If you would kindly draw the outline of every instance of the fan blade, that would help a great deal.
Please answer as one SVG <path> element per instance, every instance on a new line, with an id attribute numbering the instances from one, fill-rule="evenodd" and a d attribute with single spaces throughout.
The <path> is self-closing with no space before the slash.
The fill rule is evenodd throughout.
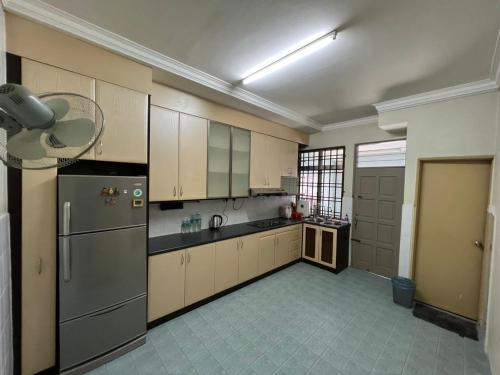
<path id="1" fill-rule="evenodd" d="M 45 104 L 50 108 L 51 108 L 55 115 L 55 119 L 58 120 L 62 119 L 68 112 L 70 108 L 70 105 L 67 100 L 60 98 L 54 98 L 46 101 Z"/>
<path id="2" fill-rule="evenodd" d="M 40 138 L 44 130 L 35 129 L 37 130 L 26 130 L 18 133 L 13 136 L 8 140 L 7 145 L 7 150 L 9 154 L 19 159 L 28 160 L 36 160 L 44 158 L 46 155 L 46 150 L 42 147 L 41 143 Z"/>
<path id="3" fill-rule="evenodd" d="M 54 126 L 48 131 L 55 136 L 60 143 L 70 147 L 78 147 L 89 143 L 94 135 L 95 131 L 95 125 L 92 120 L 84 118 L 65 121 L 57 121 Z"/>

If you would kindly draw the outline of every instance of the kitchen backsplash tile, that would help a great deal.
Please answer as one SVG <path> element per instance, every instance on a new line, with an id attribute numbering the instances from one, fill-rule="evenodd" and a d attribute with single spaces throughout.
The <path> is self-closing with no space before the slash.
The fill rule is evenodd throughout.
<path id="1" fill-rule="evenodd" d="M 153 237 L 171 234 L 180 232 L 181 223 L 183 218 L 194 213 L 200 213 L 202 217 L 202 229 L 208 228 L 208 223 L 211 216 L 215 214 L 223 215 L 223 211 L 227 218 L 227 225 L 275 217 L 279 216 L 279 207 L 295 200 L 294 198 L 288 197 L 260 197 L 231 200 L 227 201 L 227 207 L 225 200 L 208 200 L 196 202 L 184 202 L 184 209 L 160 211 L 159 204 L 151 204 L 149 214 L 150 218 L 149 227 L 149 236 Z"/>

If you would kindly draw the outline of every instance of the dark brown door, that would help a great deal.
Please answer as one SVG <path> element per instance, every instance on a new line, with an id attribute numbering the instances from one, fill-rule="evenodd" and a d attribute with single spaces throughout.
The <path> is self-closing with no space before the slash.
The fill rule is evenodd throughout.
<path id="1" fill-rule="evenodd" d="M 317 227 L 306 224 L 304 225 L 303 242 L 303 257 L 313 261 L 317 261 L 318 257 L 317 251 L 318 231 Z"/>
<path id="2" fill-rule="evenodd" d="M 388 277 L 396 275 L 398 270 L 402 200 L 403 202 L 404 167 L 388 167 L 386 168 L 357 168 L 355 172 L 353 211 L 352 242 L 352 266 Z"/>

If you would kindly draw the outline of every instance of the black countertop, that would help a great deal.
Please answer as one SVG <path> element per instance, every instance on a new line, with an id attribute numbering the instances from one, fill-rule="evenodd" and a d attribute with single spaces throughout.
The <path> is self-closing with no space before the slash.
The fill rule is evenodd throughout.
<path id="1" fill-rule="evenodd" d="M 295 220 L 291 219 L 287 220 L 282 219 L 280 225 L 267 228 L 263 228 L 252 226 L 252 222 L 225 226 L 217 230 L 206 229 L 199 232 L 183 234 L 179 233 L 156 237 L 149 238 L 149 255 L 153 255 L 187 248 L 206 244 L 229 239 L 252 234 L 282 228 L 288 226 L 305 223 L 333 228 L 342 228 L 351 224 L 333 225 L 324 225 L 320 223 L 312 223 L 306 220 Z"/>

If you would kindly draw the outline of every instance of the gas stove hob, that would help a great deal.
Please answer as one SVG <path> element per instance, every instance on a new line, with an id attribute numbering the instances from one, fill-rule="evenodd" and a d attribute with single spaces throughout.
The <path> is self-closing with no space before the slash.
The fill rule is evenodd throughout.
<path id="1" fill-rule="evenodd" d="M 270 228 L 280 226 L 285 224 L 289 222 L 289 220 L 288 219 L 280 218 L 272 218 L 274 219 L 269 219 L 261 220 L 250 223 L 247 225 L 259 228 Z"/>

